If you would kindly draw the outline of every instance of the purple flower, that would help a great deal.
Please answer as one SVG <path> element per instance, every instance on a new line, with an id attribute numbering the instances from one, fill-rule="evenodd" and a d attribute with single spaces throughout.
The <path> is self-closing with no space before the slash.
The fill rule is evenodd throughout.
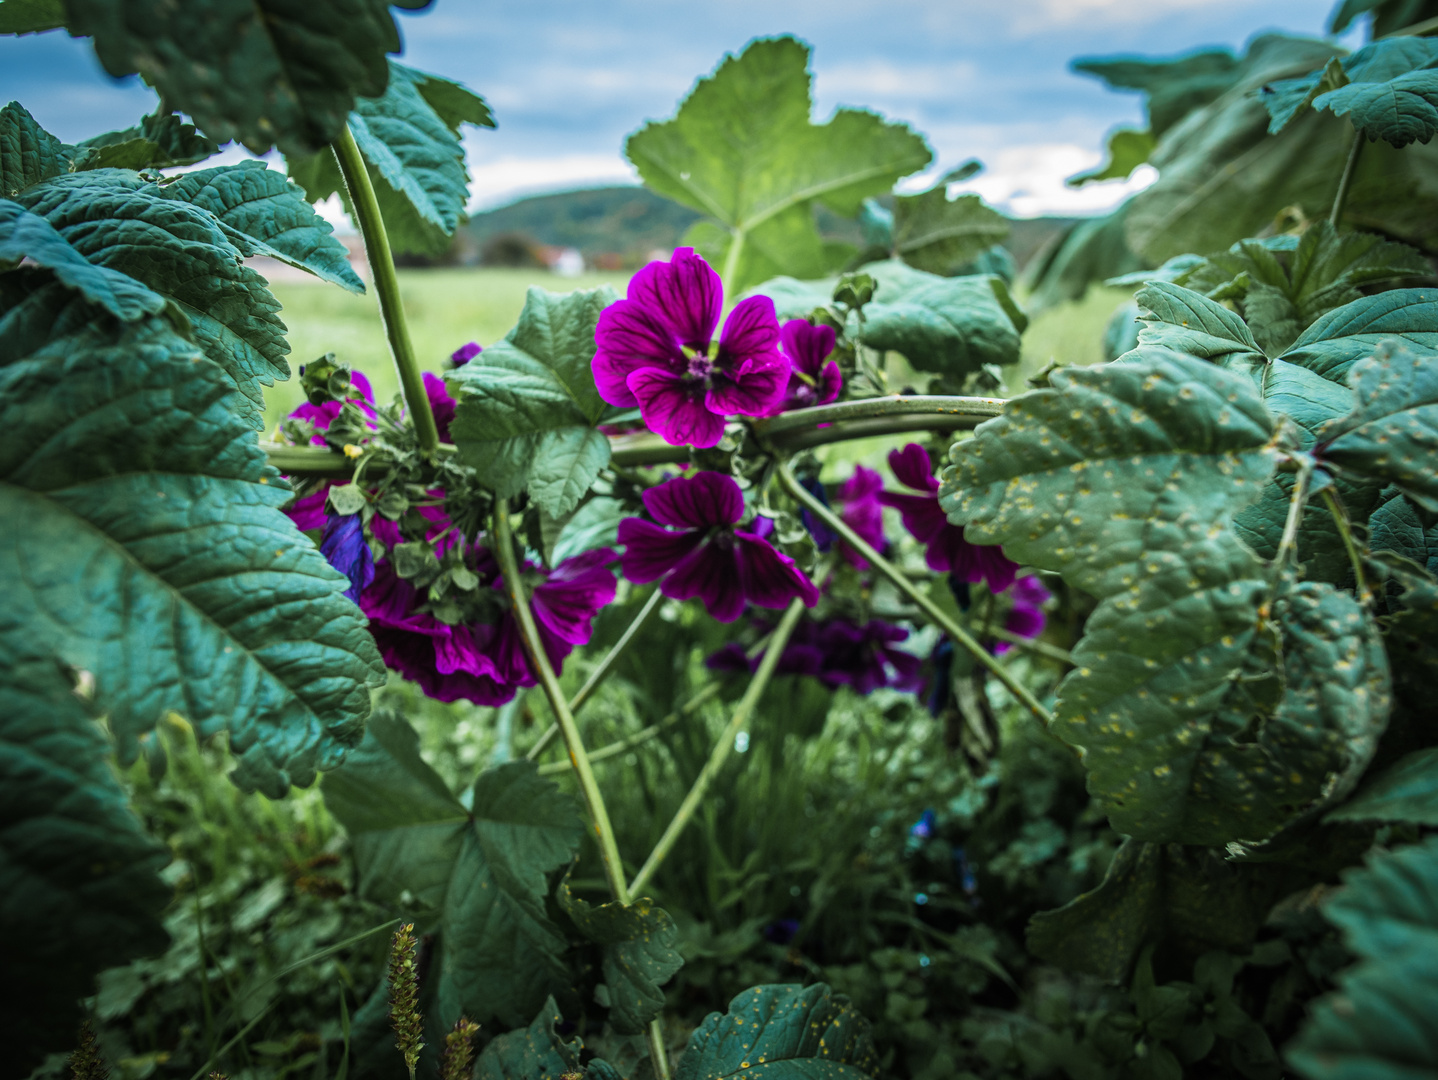
<path id="1" fill-rule="evenodd" d="M 681 600 L 699 597 L 711 615 L 723 622 L 733 622 L 750 602 L 768 608 L 783 608 L 796 596 L 812 607 L 818 600 L 818 591 L 790 558 L 753 533 L 733 528 L 744 514 L 743 496 L 733 478 L 713 472 L 701 472 L 690 478 L 673 478 L 643 492 L 645 506 L 658 525 L 639 518 L 626 518 L 619 524 L 618 541 L 626 546 L 620 563 L 625 577 L 638 584 L 662 579 L 660 588 L 664 595 Z"/>
<path id="2" fill-rule="evenodd" d="M 866 695 L 883 686 L 903 691 L 916 692 L 923 686 L 920 658 L 893 645 L 909 637 L 908 630 L 880 620 L 872 620 L 861 626 L 847 619 L 833 619 L 820 626 L 817 643 L 825 661 L 819 678 L 828 686 L 850 685 L 858 693 Z"/>
<path id="3" fill-rule="evenodd" d="M 926 564 L 935 572 L 951 572 L 970 583 L 986 580 L 991 592 L 1001 592 L 1013 583 L 1017 567 L 997 545 L 975 545 L 964 539 L 964 528 L 950 524 L 938 501 L 939 481 L 933 475 L 929 456 L 922 446 L 912 442 L 901 450 L 892 451 L 888 458 L 891 469 L 898 480 L 906 486 L 926 493 L 922 495 L 881 492 L 878 497 L 883 504 L 899 510 L 905 527 L 918 541 L 926 546 Z"/>
<path id="4" fill-rule="evenodd" d="M 840 518 L 874 549 L 882 554 L 888 545 L 884 532 L 881 501 L 883 482 L 879 472 L 859 465 L 853 474 L 840 488 L 836 496 L 841 504 Z M 840 552 L 849 563 L 859 570 L 869 569 L 869 562 L 847 543 L 841 541 Z"/>
<path id="5" fill-rule="evenodd" d="M 333 515 L 328 518 L 320 546 L 320 550 L 332 567 L 348 578 L 351 584 L 343 596 L 359 604 L 360 593 L 373 581 L 375 573 L 373 556 L 366 539 L 360 513 Z"/>
<path id="6" fill-rule="evenodd" d="M 450 426 L 455 416 L 456 402 L 447 392 L 447 388 L 442 378 L 426 371 L 423 375 L 423 383 L 436 424 L 440 441 L 450 442 Z"/>
<path id="7" fill-rule="evenodd" d="M 779 351 L 779 328 L 773 302 L 765 296 L 742 300 L 731 312 L 716 349 L 712 340 L 723 306 L 722 284 L 718 275 L 690 248 L 679 248 L 669 262 L 651 262 L 631 279 L 626 297 L 602 311 L 595 333 L 597 350 L 591 365 L 601 398 L 620 408 L 639 407 L 646 425 L 672 445 L 714 446 L 721 440 L 726 415 L 768 415 L 783 399 L 791 367 Z"/>
<path id="8" fill-rule="evenodd" d="M 482 346 L 475 342 L 468 342 L 451 354 L 450 361 L 453 367 L 462 367 L 483 351 Z"/>
<path id="9" fill-rule="evenodd" d="M 530 598 L 532 610 L 549 660 L 557 672 L 575 646 L 587 644 L 592 636 L 592 620 L 602 608 L 613 601 L 616 591 L 616 578 L 610 566 L 617 558 L 617 552 L 610 548 L 603 548 L 578 555 L 564 561 L 548 573 L 544 581 L 533 588 Z M 512 625 L 514 619 L 511 614 L 507 619 Z"/>
<path id="10" fill-rule="evenodd" d="M 910 827 L 909 836 L 918 839 L 927 839 L 933 836 L 936 822 L 935 812 L 931 809 L 926 809 L 915 823 Z"/>
<path id="11" fill-rule="evenodd" d="M 1046 616 L 1043 607 L 1053 596 L 1034 574 L 1017 578 L 1013 585 L 1011 595 L 1012 607 L 1007 617 L 1005 627 L 1009 632 L 1031 640 L 1039 636 L 1045 628 Z M 994 653 L 1003 653 L 1011 647 L 1008 642 L 995 642 Z"/>
<path id="12" fill-rule="evenodd" d="M 284 511 L 291 519 L 299 530 L 304 531 L 325 528 L 329 519 L 327 507 L 327 492 L 334 482 L 325 480 L 317 490 L 297 500 Z"/>
<path id="13" fill-rule="evenodd" d="M 326 431 L 341 411 L 346 402 L 353 403 L 370 418 L 374 417 L 372 388 L 367 378 L 362 372 L 352 371 L 351 376 L 350 392 L 344 401 L 331 401 L 317 406 L 307 401 L 291 412 L 288 418 L 308 420 L 313 423 L 318 432 Z M 313 445 L 324 446 L 326 441 L 319 433 L 310 439 Z"/>
<path id="14" fill-rule="evenodd" d="M 792 365 L 787 390 L 782 409 L 795 409 L 830 403 L 837 398 L 842 388 L 843 381 L 837 362 L 825 362 L 834 349 L 836 337 L 834 329 L 828 326 L 816 326 L 803 319 L 792 319 L 785 323 L 780 331 L 783 350 Z"/>
<path id="15" fill-rule="evenodd" d="M 775 667 L 775 675 L 799 675 L 818 676 L 823 666 L 823 655 L 817 645 L 790 639 Z M 706 658 L 705 664 L 710 670 L 752 674 L 757 671 L 763 653 L 750 658 L 745 648 L 737 642 L 730 642 Z"/>

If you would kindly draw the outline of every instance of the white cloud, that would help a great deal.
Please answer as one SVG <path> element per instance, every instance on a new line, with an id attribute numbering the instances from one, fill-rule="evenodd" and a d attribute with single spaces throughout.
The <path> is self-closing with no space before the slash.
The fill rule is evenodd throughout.
<path id="1" fill-rule="evenodd" d="M 1104 156 L 1092 148 L 1069 143 L 1042 143 L 1013 146 L 995 151 L 986 158 L 986 170 L 971 180 L 951 187 L 951 193 L 968 192 L 978 193 L 988 203 L 1014 217 L 1059 216 L 1083 216 L 1099 214 L 1112 209 L 1130 195 L 1152 184 L 1158 175 L 1151 166 L 1140 166 L 1129 179 L 1099 182 L 1072 189 L 1063 182 L 1067 177 L 1096 167 Z M 903 182 L 902 190 L 921 190 L 934 182 L 937 173 Z"/>
<path id="2" fill-rule="evenodd" d="M 473 213 L 499 206 L 525 196 L 587 187 L 637 183 L 637 177 L 632 167 L 622 156 L 617 154 L 572 154 L 543 157 L 510 156 L 478 163 L 471 158 L 469 167 L 472 177 L 469 210 Z"/>
<path id="3" fill-rule="evenodd" d="M 1147 25 L 1189 10 L 1248 4 L 1248 0 L 1022 0 L 1015 2 L 1008 0 L 1005 5 L 1010 13 L 1010 28 L 1016 34 L 1024 36 L 1053 31 L 1058 28 L 1080 24 L 1090 27 L 1097 24 Z"/>

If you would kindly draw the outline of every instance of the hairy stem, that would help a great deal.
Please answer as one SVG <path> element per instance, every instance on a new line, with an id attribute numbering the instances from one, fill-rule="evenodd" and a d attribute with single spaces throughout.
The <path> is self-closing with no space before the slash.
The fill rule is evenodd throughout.
<path id="1" fill-rule="evenodd" d="M 1052 721 L 1052 716 L 1037 699 L 1010 674 L 1007 668 L 894 566 L 827 507 L 799 484 L 788 462 L 780 462 L 777 472 L 781 483 L 788 493 L 822 521 L 887 578 L 932 621 L 994 674 L 1013 696 L 1047 727 Z"/>
<path id="2" fill-rule="evenodd" d="M 507 500 L 499 499 L 495 504 L 493 523 L 496 556 L 511 600 L 525 650 L 538 676 L 539 682 L 558 721 L 598 842 L 607 880 L 614 898 L 622 904 L 629 904 L 630 898 L 612 827 L 602 795 L 595 780 L 585 748 L 567 701 L 545 651 L 522 582 L 509 521 Z"/>
<path id="3" fill-rule="evenodd" d="M 664 599 L 661 592 L 656 588 L 643 607 L 608 653 L 569 703 L 571 713 L 576 714 L 613 670 L 638 633 L 657 610 Z M 536 760 L 559 734 L 559 726 L 556 722 L 547 729 L 526 754 L 527 760 Z"/>
<path id="4" fill-rule="evenodd" d="M 1358 160 L 1366 140 L 1362 133 L 1355 128 L 1350 149 L 1333 203 L 1329 219 L 1330 225 L 1336 230 L 1339 226 L 1341 217 L 1350 192 Z"/>
<path id="5" fill-rule="evenodd" d="M 637 892 L 647 884 L 674 846 L 693 816 L 714 778 L 727 760 L 738 734 L 749 720 L 777 666 L 788 640 L 804 611 L 803 600 L 796 598 L 790 604 L 773 634 L 759 667 L 699 775 L 651 853 L 631 884 L 631 889 Z"/>
<path id="6" fill-rule="evenodd" d="M 1366 607 L 1373 603 L 1373 595 L 1364 570 L 1362 556 L 1353 535 L 1346 511 L 1337 498 L 1331 486 L 1324 489 L 1321 495 L 1334 521 L 1343 542 L 1355 576 L 1355 586 L 1358 599 Z"/>
<path id="7" fill-rule="evenodd" d="M 414 425 L 420 448 L 426 457 L 433 458 L 439 446 L 438 432 L 408 332 L 389 240 L 365 164 L 349 128 L 345 126 L 331 145 L 348 192 L 355 219 L 363 240 L 384 328 L 410 417 Z"/>

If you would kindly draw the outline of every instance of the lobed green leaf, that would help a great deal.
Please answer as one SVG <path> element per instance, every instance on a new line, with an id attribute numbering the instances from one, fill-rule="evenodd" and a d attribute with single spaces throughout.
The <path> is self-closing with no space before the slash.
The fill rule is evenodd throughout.
<path id="1" fill-rule="evenodd" d="M 915 269 L 941 275 L 954 274 L 981 253 L 1007 238 L 1010 224 L 999 212 L 984 204 L 979 195 L 961 195 L 951 201 L 947 196 L 945 184 L 941 183 L 928 191 L 913 196 L 899 196 L 895 199 L 893 253 Z"/>
<path id="2" fill-rule="evenodd" d="M 1371 42 L 1344 59 L 1331 61 L 1325 69 L 1301 78 L 1283 80 L 1264 87 L 1262 97 L 1271 117 L 1269 132 L 1279 132 L 1309 105 L 1316 110 L 1328 109 L 1341 116 L 1348 116 L 1358 132 L 1371 140 L 1383 139 L 1396 147 L 1430 140 L 1438 130 L 1438 56 L 1438 43 L 1419 36 L 1399 36 Z"/>
<path id="3" fill-rule="evenodd" d="M 154 169 L 196 164 L 218 152 L 218 144 L 197 131 L 195 127 L 173 113 L 158 113 L 146 116 L 134 127 L 97 136 L 82 142 L 79 147 L 94 151 L 84 162 L 84 168 Z"/>
<path id="4" fill-rule="evenodd" d="M 24 189 L 48 179 L 73 171 L 78 148 L 66 145 L 43 129 L 22 105 L 13 101 L 0 110 L 0 198 L 13 198 Z"/>
<path id="5" fill-rule="evenodd" d="M 1410 753 L 1372 779 L 1350 800 L 1328 814 L 1324 821 L 1387 821 L 1408 822 L 1429 826 L 1438 825 L 1438 749 L 1431 748 Z"/>
<path id="6" fill-rule="evenodd" d="M 486 1045 L 476 1064 L 475 1080 L 551 1080 L 579 1070 L 580 1040 L 566 1041 L 555 1031 L 562 1018 L 551 996 L 544 1004 L 528 1028 L 511 1031 L 496 1038 Z"/>

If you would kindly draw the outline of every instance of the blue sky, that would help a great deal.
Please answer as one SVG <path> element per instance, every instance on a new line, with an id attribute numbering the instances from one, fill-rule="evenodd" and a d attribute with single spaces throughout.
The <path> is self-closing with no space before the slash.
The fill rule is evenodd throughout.
<path id="1" fill-rule="evenodd" d="M 841 105 L 865 106 L 910 123 L 929 137 L 940 170 L 978 156 L 988 169 L 965 186 L 1014 215 L 1097 212 L 1119 201 L 1136 182 L 1064 189 L 1062 179 L 1097 162 L 1106 131 L 1142 121 L 1137 96 L 1115 93 L 1067 68 L 1073 56 L 1130 53 L 1165 55 L 1218 44 L 1236 48 L 1264 29 L 1321 36 L 1332 5 L 1328 0 L 888 0 L 734 0 L 703 4 L 656 0 L 530 0 L 522 5 L 440 0 L 428 12 L 400 15 L 408 64 L 462 81 L 488 98 L 501 124 L 497 131 L 471 132 L 466 141 L 474 210 L 503 204 L 525 194 L 633 180 L 621 153 L 624 136 L 647 120 L 667 118 L 696 79 L 753 37 L 791 32 L 813 44 L 817 119 Z M 0 39 L 0 102 L 19 98 L 48 129 L 68 141 L 129 124 L 153 105 L 154 95 L 135 80 L 118 85 L 101 71 L 87 42 L 60 33 Z"/>

